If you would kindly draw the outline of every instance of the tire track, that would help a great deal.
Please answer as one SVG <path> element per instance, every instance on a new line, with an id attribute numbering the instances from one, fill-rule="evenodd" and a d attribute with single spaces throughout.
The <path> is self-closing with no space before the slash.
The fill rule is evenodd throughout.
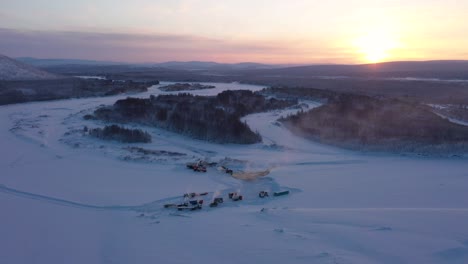
<path id="1" fill-rule="evenodd" d="M 161 208 L 163 203 L 177 199 L 180 199 L 180 197 L 172 197 L 154 201 L 140 205 L 129 206 L 115 205 L 104 206 L 98 205 L 88 204 L 76 202 L 58 198 L 37 194 L 32 193 L 10 188 L 4 185 L 0 185 L 0 192 L 11 195 L 52 204 L 75 208 L 97 210 L 101 211 L 105 210 L 120 211 L 134 211 L 138 212 L 147 211 L 150 209 Z"/>

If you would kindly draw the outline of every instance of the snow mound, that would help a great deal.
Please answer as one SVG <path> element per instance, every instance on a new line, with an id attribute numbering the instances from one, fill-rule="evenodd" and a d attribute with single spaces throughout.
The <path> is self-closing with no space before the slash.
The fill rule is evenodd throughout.
<path id="1" fill-rule="evenodd" d="M 38 80 L 55 79 L 59 76 L 41 70 L 29 65 L 23 63 L 0 54 L 0 80 Z"/>

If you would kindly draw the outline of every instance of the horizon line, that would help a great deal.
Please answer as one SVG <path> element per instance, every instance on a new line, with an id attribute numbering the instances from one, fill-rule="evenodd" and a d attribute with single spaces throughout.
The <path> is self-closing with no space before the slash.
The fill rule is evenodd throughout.
<path id="1" fill-rule="evenodd" d="M 286 66 L 290 65 L 291 67 L 312 66 L 326 66 L 330 65 L 341 66 L 357 66 L 374 65 L 390 63 L 400 63 L 404 62 L 408 63 L 417 62 L 468 62 L 468 60 L 460 59 L 437 59 L 415 60 L 391 60 L 372 63 L 322 63 L 318 62 L 302 63 L 295 63 L 291 62 L 281 63 L 268 63 L 253 61 L 229 62 L 216 61 L 206 60 L 208 61 L 200 60 L 173 60 L 161 61 L 139 62 L 119 61 L 92 59 L 69 58 L 59 57 L 58 58 L 48 57 L 17 56 L 13 57 L 3 54 L 4 56 L 9 57 L 15 59 L 25 59 L 48 60 L 70 60 L 81 61 L 96 62 L 109 63 L 117 65 L 137 65 L 154 64 L 177 63 L 206 63 L 225 64 L 229 65 L 246 64 L 259 64 L 269 66 Z"/>

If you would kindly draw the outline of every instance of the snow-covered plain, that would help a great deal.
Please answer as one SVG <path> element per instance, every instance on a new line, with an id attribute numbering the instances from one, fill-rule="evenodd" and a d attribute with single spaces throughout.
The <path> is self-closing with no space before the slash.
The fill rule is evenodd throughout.
<path id="1" fill-rule="evenodd" d="M 154 136 L 150 144 L 124 144 L 95 140 L 79 133 L 83 126 L 96 127 L 104 125 L 97 121 L 86 121 L 81 118 L 103 104 L 111 104 L 125 95 L 102 98 L 78 99 L 0 106 L 1 159 L 0 190 L 0 263 L 315 263 L 468 263 L 468 161 L 460 158 L 449 159 L 358 153 L 322 145 L 297 137 L 274 121 L 281 116 L 299 110 L 291 109 L 250 115 L 243 119 L 263 136 L 264 143 L 247 146 L 216 144 L 195 140 L 155 128 L 143 127 Z M 205 207 L 199 212 L 181 212 L 162 208 L 164 203 L 181 202 L 183 192 L 210 192 L 208 198 L 217 195 L 227 196 L 229 191 L 239 191 L 246 197 L 240 202 L 227 202 L 216 208 Z M 271 169 L 269 176 L 253 181 L 237 180 L 210 167 L 208 173 L 196 173 L 186 169 L 184 163 L 201 158 L 213 161 L 230 160 L 234 169 L 257 171 Z M 130 146 L 181 153 L 186 155 L 143 157 L 125 150 Z M 191 92 L 202 95 L 216 94 L 225 89 L 245 89 L 258 90 L 263 87 L 234 84 L 215 84 L 218 88 Z M 290 190 L 290 196 L 258 198 L 257 193 L 262 190 Z M 142 98 L 163 93 L 154 86 L 146 93 L 134 95 Z M 310 107 L 318 106 L 313 102 L 303 102 Z"/>

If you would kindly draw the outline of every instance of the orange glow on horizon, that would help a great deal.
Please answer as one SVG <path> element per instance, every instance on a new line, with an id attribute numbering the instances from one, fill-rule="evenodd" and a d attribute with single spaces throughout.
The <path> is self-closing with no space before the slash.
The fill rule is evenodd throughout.
<path id="1" fill-rule="evenodd" d="M 389 30 L 384 27 L 379 28 L 371 29 L 352 40 L 351 46 L 355 49 L 356 55 L 358 60 L 368 63 L 377 63 L 385 61 L 393 60 L 399 57 L 398 50 L 402 45 L 394 31 Z"/>

